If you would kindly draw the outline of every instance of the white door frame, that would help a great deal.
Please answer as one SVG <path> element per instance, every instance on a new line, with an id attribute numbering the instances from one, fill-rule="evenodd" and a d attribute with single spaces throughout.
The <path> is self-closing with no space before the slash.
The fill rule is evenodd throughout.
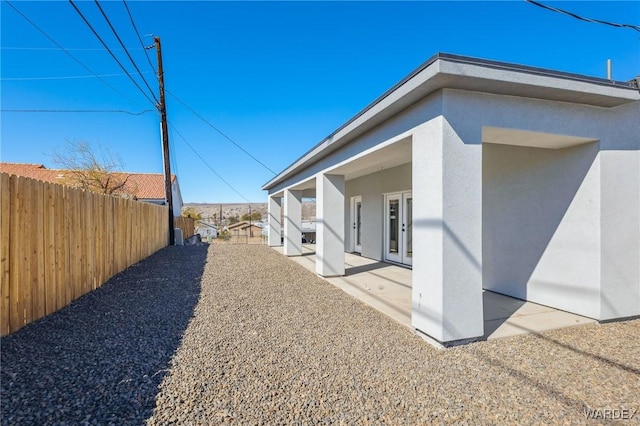
<path id="1" fill-rule="evenodd" d="M 411 191 L 402 191 L 393 193 L 385 194 L 384 199 L 384 259 L 392 262 L 409 265 L 412 265 L 412 241 L 411 236 L 407 234 L 412 232 L 412 211 L 406 207 L 409 200 L 413 200 Z M 395 207 L 392 213 L 390 206 L 390 201 L 395 201 Z M 391 238 L 395 235 L 395 239 Z"/>
<path id="2" fill-rule="evenodd" d="M 351 198 L 351 240 L 352 252 L 362 253 L 362 196 L 355 196 Z"/>

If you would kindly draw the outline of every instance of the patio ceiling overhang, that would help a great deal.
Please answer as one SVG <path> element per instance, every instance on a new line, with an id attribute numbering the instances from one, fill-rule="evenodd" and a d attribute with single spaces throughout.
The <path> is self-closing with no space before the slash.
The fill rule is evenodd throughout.
<path id="1" fill-rule="evenodd" d="M 634 84 L 627 82 L 621 82 L 506 63 L 440 53 L 434 56 L 373 102 L 263 186 L 262 190 L 271 190 L 297 174 L 403 110 L 428 95 L 445 88 L 556 101 L 609 108 L 640 100 L 640 94 Z"/>
<path id="2" fill-rule="evenodd" d="M 487 143 L 549 149 L 561 149 L 589 143 L 597 142 L 597 139 L 572 136 L 520 130 L 485 126 L 482 130 L 482 139 L 483 143 Z"/>
<path id="3" fill-rule="evenodd" d="M 409 163 L 412 161 L 412 141 L 410 137 L 406 137 L 398 141 L 390 143 L 376 149 L 365 152 L 325 171 L 326 174 L 343 175 L 346 182 L 353 179 L 383 170 Z M 303 198 L 315 198 L 316 179 L 312 177 L 304 180 L 286 189 L 303 191 Z M 283 196 L 283 190 L 269 195 L 277 197 Z"/>

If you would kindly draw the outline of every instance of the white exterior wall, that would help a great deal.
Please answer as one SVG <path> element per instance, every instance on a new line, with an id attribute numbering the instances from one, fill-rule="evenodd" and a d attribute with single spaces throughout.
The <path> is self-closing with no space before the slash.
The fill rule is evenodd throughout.
<path id="1" fill-rule="evenodd" d="M 181 194 L 178 183 L 177 184 L 177 177 L 172 183 L 172 195 L 173 211 L 174 217 L 180 217 L 182 213 L 183 203 Z"/>
<path id="2" fill-rule="evenodd" d="M 640 104 L 630 104 L 612 109 L 450 90 L 444 90 L 444 112 L 456 133 L 466 140 L 481 139 L 482 127 L 487 126 L 589 138 L 599 142 L 554 150 L 484 144 L 483 245 L 483 286 L 489 289 L 601 320 L 640 315 L 640 139 L 637 120 Z"/>
<path id="3" fill-rule="evenodd" d="M 345 274 L 344 238 L 345 220 L 344 222 L 345 190 L 344 176 L 321 174 L 317 176 L 316 191 L 316 272 L 323 276 L 341 276 Z"/>
<path id="4" fill-rule="evenodd" d="M 482 227 L 481 144 L 466 145 L 458 136 L 442 116 L 430 121 L 415 131 L 413 138 L 413 238 L 414 250 L 412 293 L 412 326 L 443 343 L 476 338 L 483 335 L 482 274 Z"/>
<path id="5" fill-rule="evenodd" d="M 268 199 L 268 221 L 267 225 L 268 231 L 267 230 L 268 246 L 282 246 L 282 226 L 281 222 L 282 210 L 282 198 L 270 196 Z"/>
<path id="6" fill-rule="evenodd" d="M 302 192 L 297 190 L 285 190 L 284 195 L 284 254 L 288 256 L 299 256 L 302 252 L 302 237 L 301 224 Z"/>
<path id="7" fill-rule="evenodd" d="M 615 120 L 611 120 L 606 137 L 600 140 L 601 151 L 599 155 L 601 172 L 601 277 L 602 281 L 601 294 L 601 313 L 599 319 L 604 320 L 640 315 L 640 125 L 640 102 L 616 108 Z"/>
<path id="8" fill-rule="evenodd" d="M 362 196 L 362 256 L 380 261 L 383 259 L 384 247 L 384 194 L 393 192 L 408 191 L 412 189 L 411 168 L 411 163 L 387 169 L 351 180 L 346 182 L 345 195 L 345 250 L 349 251 L 353 245 L 353 233 L 351 215 L 351 197 Z"/>
<path id="9" fill-rule="evenodd" d="M 597 142 L 558 150 L 491 144 L 483 144 L 483 252 L 484 258 L 483 285 L 485 289 L 595 318 L 599 317 L 600 277 L 600 179 Z"/>

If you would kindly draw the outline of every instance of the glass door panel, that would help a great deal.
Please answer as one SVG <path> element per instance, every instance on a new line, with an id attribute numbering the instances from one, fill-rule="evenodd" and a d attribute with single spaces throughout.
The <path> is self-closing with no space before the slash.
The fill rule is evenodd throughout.
<path id="1" fill-rule="evenodd" d="M 356 246 L 361 247 L 362 242 L 361 241 L 362 232 L 361 225 L 361 216 L 362 204 L 360 200 L 359 199 L 356 203 Z"/>
<path id="2" fill-rule="evenodd" d="M 352 197 L 352 210 L 351 210 L 353 229 L 352 239 L 353 243 L 353 251 L 358 253 L 362 253 L 362 221 L 361 223 L 362 215 L 362 202 L 361 197 Z"/>
<path id="3" fill-rule="evenodd" d="M 387 196 L 386 209 L 386 259 L 397 262 L 402 262 L 401 245 L 401 218 L 400 214 L 401 198 L 400 194 L 395 194 Z"/>
<path id="4" fill-rule="evenodd" d="M 404 250 L 403 263 L 411 265 L 412 263 L 412 198 L 411 194 L 403 194 L 404 204 L 404 210 L 403 214 L 404 218 L 404 231 L 403 235 L 404 239 Z"/>
<path id="5" fill-rule="evenodd" d="M 385 198 L 385 259 L 394 262 L 412 265 L 412 197 L 410 192 L 404 193 L 388 194 Z"/>

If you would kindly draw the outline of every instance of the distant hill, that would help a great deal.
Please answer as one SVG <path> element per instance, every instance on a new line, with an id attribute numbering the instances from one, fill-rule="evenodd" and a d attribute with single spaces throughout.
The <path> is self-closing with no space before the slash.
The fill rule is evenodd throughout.
<path id="1" fill-rule="evenodd" d="M 258 211 L 260 212 L 263 219 L 268 218 L 268 208 L 267 203 L 185 203 L 183 209 L 190 207 L 194 209 L 201 214 L 203 218 L 214 218 L 219 219 L 221 210 L 223 219 L 236 216 L 240 217 L 244 214 L 248 213 L 250 207 L 252 213 Z M 303 202 L 302 207 L 302 220 L 314 220 L 316 212 L 315 202 Z"/>

